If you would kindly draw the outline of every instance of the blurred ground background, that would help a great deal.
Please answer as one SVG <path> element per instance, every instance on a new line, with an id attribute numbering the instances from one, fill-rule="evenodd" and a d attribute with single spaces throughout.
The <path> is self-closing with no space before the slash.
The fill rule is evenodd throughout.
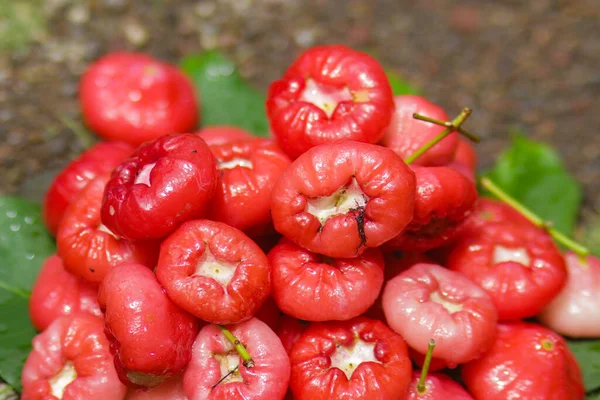
<path id="1" fill-rule="evenodd" d="M 599 0 L 471 1 L 430 0 L 202 0 L 0 0 L 0 194 L 20 194 L 38 201 L 53 175 L 85 147 L 85 141 L 75 134 L 66 120 L 81 121 L 76 95 L 79 76 L 90 62 L 107 51 L 123 49 L 144 51 L 175 63 L 185 54 L 215 48 L 223 50 L 238 64 L 243 75 L 258 87 L 265 89 L 270 81 L 278 77 L 302 49 L 320 43 L 343 43 L 372 53 L 388 66 L 398 71 L 427 97 L 454 115 L 464 106 L 474 108 L 473 115 L 465 126 L 485 138 L 479 146 L 481 167 L 489 166 L 498 152 L 509 142 L 509 128 L 519 128 L 534 138 L 556 146 L 570 169 L 585 186 L 585 202 L 588 210 L 600 208 L 600 12 Z"/>

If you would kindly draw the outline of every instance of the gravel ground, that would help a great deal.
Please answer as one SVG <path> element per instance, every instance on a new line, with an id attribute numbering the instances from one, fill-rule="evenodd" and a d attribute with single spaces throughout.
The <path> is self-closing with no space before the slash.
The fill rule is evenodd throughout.
<path id="1" fill-rule="evenodd" d="M 479 146 L 481 167 L 490 166 L 497 152 L 507 144 L 511 127 L 521 129 L 535 138 L 557 146 L 569 168 L 585 186 L 585 202 L 588 209 L 600 209 L 600 141 L 596 140 L 600 125 L 600 8 L 596 0 L 539 0 L 528 2 L 513 0 L 494 1 L 406 0 L 220 0 L 216 1 L 166 0 L 13 0 L 0 6 L 0 193 L 22 195 L 37 201 L 54 174 L 85 147 L 85 141 L 72 130 L 70 122 L 81 121 L 76 96 L 78 79 L 87 64 L 105 52 L 124 49 L 144 51 L 175 63 L 182 55 L 206 49 L 219 48 L 236 61 L 245 77 L 262 89 L 279 76 L 302 49 L 320 43 L 343 43 L 372 53 L 384 63 L 400 72 L 429 98 L 455 115 L 464 105 L 475 110 L 466 127 L 485 138 Z"/>

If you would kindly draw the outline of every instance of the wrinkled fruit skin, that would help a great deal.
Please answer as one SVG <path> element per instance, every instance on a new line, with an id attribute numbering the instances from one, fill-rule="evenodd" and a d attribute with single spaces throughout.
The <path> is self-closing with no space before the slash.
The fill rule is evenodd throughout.
<path id="1" fill-rule="evenodd" d="M 271 291 L 270 268 L 267 258 L 258 245 L 242 232 L 223 223 L 206 220 L 196 220 L 185 223 L 162 243 L 156 273 L 158 279 L 174 303 L 201 319 L 218 324 L 226 324 L 235 323 L 250 319 L 267 299 Z"/>
<path id="2" fill-rule="evenodd" d="M 411 378 L 412 366 L 407 354 L 407 348 L 403 339 L 388 328 L 382 322 L 360 317 L 349 321 L 317 323 L 311 324 L 294 345 L 290 354 L 292 369 L 290 387 L 296 400 L 377 399 L 385 400 L 399 399 L 406 395 Z M 350 357 L 346 352 L 358 347 L 362 347 L 357 357 Z M 350 377 L 339 366 L 349 371 Z M 332 367 L 332 357 L 335 363 Z"/>
<path id="3" fill-rule="evenodd" d="M 140 147 L 131 157 L 116 168 L 106 186 L 102 208 L 102 223 L 119 236 L 133 240 L 143 240 L 163 237 L 175 230 L 182 222 L 202 216 L 209 201 L 213 195 L 217 184 L 216 164 L 213 156 L 205 142 L 199 137 L 193 134 L 180 134 L 163 136 Z"/>
<path id="4" fill-rule="evenodd" d="M 310 251 L 335 258 L 354 257 L 370 247 L 377 247 L 397 235 L 409 224 L 413 217 L 416 182 L 414 173 L 394 152 L 380 146 L 357 142 L 346 142 L 317 146 L 302 155 L 289 166 L 276 182 L 272 192 L 271 209 L 275 229 L 289 239 Z M 327 216 L 317 217 L 324 211 L 329 212 Z"/>
<path id="5" fill-rule="evenodd" d="M 565 258 L 568 274 L 566 285 L 547 307 L 538 315 L 538 319 L 545 325 L 560 334 L 575 338 L 595 338 L 600 337 L 600 258 L 590 255 L 584 259 L 572 252 L 566 252 Z"/>
<path id="6" fill-rule="evenodd" d="M 442 132 L 445 128 L 438 125 L 413 118 L 414 113 L 449 122 L 449 117 L 441 107 L 430 102 L 421 96 L 410 95 L 394 96 L 395 110 L 390 124 L 385 131 L 380 144 L 393 150 L 404 159 L 410 156 Z M 453 132 L 414 161 L 413 165 L 434 166 L 441 166 L 450 163 L 453 159 L 458 146 L 458 132 Z"/>
<path id="7" fill-rule="evenodd" d="M 191 315 L 180 309 L 171 302 L 151 270 L 139 264 L 121 264 L 109 272 L 100 286 L 98 300 L 105 314 L 106 334 L 111 344 L 111 351 L 114 355 L 116 369 L 122 382 L 131 387 L 152 387 L 158 385 L 183 369 L 190 360 L 192 344 L 199 329 L 199 322 Z"/>
<path id="8" fill-rule="evenodd" d="M 291 162 L 285 153 L 271 140 L 258 138 L 232 141 L 225 144 L 209 146 L 217 162 L 218 178 L 217 187 L 208 207 L 208 216 L 213 220 L 223 222 L 238 229 L 243 230 L 260 228 L 268 225 L 271 221 L 270 202 L 272 187 L 277 179 Z"/>
<path id="9" fill-rule="evenodd" d="M 102 57 L 91 65 L 82 76 L 79 89 L 79 94 L 84 120 L 91 130 L 106 140 L 120 140 L 136 146 L 144 142 L 153 140 L 165 134 L 188 132 L 194 129 L 198 121 L 197 101 L 192 84 L 185 75 L 176 68 L 144 54 L 136 53 L 115 52 Z"/>
<path id="10" fill-rule="evenodd" d="M 464 365 L 462 369 L 462 377 L 470 393 L 478 400 L 528 399 L 533 400 L 580 400 L 584 398 L 585 391 L 580 367 L 563 338 L 557 334 L 537 324 L 515 322 L 511 323 L 499 324 L 495 342 L 492 348 L 480 358 Z"/>
<path id="11" fill-rule="evenodd" d="M 415 173 L 417 185 L 415 200 L 414 218 L 402 233 L 384 245 L 388 249 L 407 251 L 424 252 L 441 246 L 450 242 L 459 235 L 463 223 L 471 213 L 477 199 L 477 192 L 474 184 L 460 172 L 448 167 L 422 167 L 416 166 L 412 168 Z"/>
<path id="12" fill-rule="evenodd" d="M 442 360 L 452 367 L 476 358 L 489 349 L 493 342 L 498 316 L 490 296 L 482 289 L 463 275 L 434 264 L 416 264 L 386 283 L 382 299 L 383 309 L 389 326 L 406 340 L 409 346 L 422 354 L 426 353 L 430 338 L 436 341 L 435 357 Z"/>
<path id="13" fill-rule="evenodd" d="M 109 270 L 119 264 L 126 262 L 136 262 L 151 268 L 155 266 L 158 256 L 158 242 L 152 241 L 131 241 L 117 237 L 101 225 L 101 206 L 105 185 L 108 180 L 108 175 L 96 177 L 83 189 L 67 210 L 57 234 L 57 250 L 63 261 L 67 271 L 91 283 L 98 284 L 103 280 Z"/>
<path id="14" fill-rule="evenodd" d="M 531 317 L 537 314 L 560 292 L 566 281 L 567 275 L 564 259 L 550 236 L 540 228 L 525 228 L 521 225 L 508 222 L 503 223 L 488 223 L 485 227 L 461 238 L 456 244 L 447 261 L 447 267 L 452 270 L 461 272 L 487 291 L 496 306 L 500 320 L 515 320 Z"/>
<path id="15" fill-rule="evenodd" d="M 245 347 L 254 362 L 253 368 L 247 368 L 229 340 L 222 333 L 219 327 L 215 325 L 207 325 L 200 331 L 193 347 L 193 356 L 184 374 L 183 380 L 185 392 L 190 400 L 263 400 L 282 399 L 287 391 L 290 374 L 290 363 L 286 352 L 277 336 L 267 325 L 255 318 L 245 322 L 227 326 L 230 331 Z M 237 370 L 222 382 L 217 384 L 222 377 L 238 365 Z"/>
<path id="16" fill-rule="evenodd" d="M 66 271 L 60 258 L 56 255 L 52 255 L 45 260 L 33 287 L 29 301 L 29 315 L 34 326 L 39 331 L 43 331 L 58 317 L 82 312 L 99 317 L 103 316 L 97 301 L 98 287 L 85 281 Z"/>
<path id="17" fill-rule="evenodd" d="M 63 216 L 70 203 L 86 185 L 96 177 L 110 172 L 135 150 L 132 146 L 122 142 L 102 142 L 93 146 L 67 165 L 55 178 L 45 194 L 43 202 L 43 216 L 46 226 L 51 234 L 55 236 Z"/>
<path id="18" fill-rule="evenodd" d="M 412 380 L 409 389 L 409 393 L 406 400 L 474 400 L 472 396 L 458 383 L 442 373 L 429 372 L 425 381 L 426 390 L 422 393 L 417 390 L 417 386 L 419 382 L 421 371 L 413 371 Z"/>
<path id="19" fill-rule="evenodd" d="M 253 138 L 252 134 L 240 128 L 233 126 L 220 125 L 216 126 L 208 126 L 203 128 L 199 131 L 196 134 L 204 140 L 208 146 L 217 146 L 240 140 L 247 140 Z"/>
<path id="20" fill-rule="evenodd" d="M 118 379 L 109 349 L 109 343 L 103 332 L 103 319 L 84 313 L 60 317 L 53 321 L 44 332 L 33 338 L 33 347 L 22 370 L 22 400 L 47 400 L 59 398 L 65 400 L 74 400 L 87 399 L 91 400 L 124 399 L 127 389 Z M 62 386 L 60 381 L 64 381 Z"/>
<path id="21" fill-rule="evenodd" d="M 311 321 L 347 320 L 358 316 L 363 313 L 373 304 L 379 293 L 383 284 L 384 272 L 384 261 L 379 249 L 368 249 L 356 258 L 325 260 L 322 256 L 310 252 L 287 240 L 283 239 L 268 255 L 272 270 L 272 283 L 273 295 L 280 309 L 285 313 L 301 320 Z"/>
<path id="22" fill-rule="evenodd" d="M 390 122 L 394 108 L 392 90 L 383 69 L 375 59 L 365 54 L 341 45 L 314 46 L 302 53 L 287 70 L 281 79 L 272 83 L 269 88 L 266 106 L 271 129 L 282 149 L 293 159 L 314 146 L 346 140 L 374 143 L 379 141 Z"/>

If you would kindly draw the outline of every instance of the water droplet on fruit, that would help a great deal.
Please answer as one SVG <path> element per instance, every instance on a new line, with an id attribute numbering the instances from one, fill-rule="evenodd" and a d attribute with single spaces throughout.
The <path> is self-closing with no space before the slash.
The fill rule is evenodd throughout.
<path id="1" fill-rule="evenodd" d="M 35 258 L 35 254 L 31 253 L 27 253 L 25 256 L 26 259 L 29 260 L 33 260 L 31 259 Z"/>
<path id="2" fill-rule="evenodd" d="M 21 227 L 20 224 L 11 224 L 9 227 L 11 231 L 16 232 L 18 232 L 19 231 Z"/>
<path id="3" fill-rule="evenodd" d="M 9 218 L 16 218 L 18 214 L 16 211 L 10 210 L 6 212 L 6 216 Z"/>
<path id="4" fill-rule="evenodd" d="M 32 223 L 36 220 L 32 217 L 27 216 L 27 217 L 24 218 L 25 223 L 29 225 L 34 224 Z"/>

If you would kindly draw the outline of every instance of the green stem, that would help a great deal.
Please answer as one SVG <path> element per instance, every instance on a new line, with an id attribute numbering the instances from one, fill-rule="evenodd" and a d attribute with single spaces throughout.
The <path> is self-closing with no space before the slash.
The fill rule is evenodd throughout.
<path id="1" fill-rule="evenodd" d="M 417 386 L 417 392 L 420 394 L 424 394 L 426 390 L 425 382 L 426 380 L 431 361 L 434 348 L 436 343 L 434 339 L 430 339 L 427 351 Z"/>
<path id="2" fill-rule="evenodd" d="M 452 127 L 452 123 L 447 121 L 440 120 L 416 113 L 414 113 L 413 118 L 423 121 L 446 127 Z M 472 134 L 461 127 L 457 127 L 457 131 L 472 141 L 478 143 L 481 139 L 476 135 Z"/>
<path id="3" fill-rule="evenodd" d="M 243 360 L 243 365 L 247 368 L 251 368 L 254 366 L 254 362 L 252 358 L 242 343 L 223 325 L 219 325 L 220 328 L 223 334 L 234 346 L 236 350 L 240 356 Z"/>
<path id="4" fill-rule="evenodd" d="M 508 194 L 492 181 L 488 178 L 484 177 L 480 179 L 481 185 L 496 197 L 512 207 L 535 225 L 545 230 L 559 243 L 575 252 L 577 254 L 582 257 L 589 255 L 589 249 L 582 245 L 576 242 L 553 227 L 551 222 L 544 220 Z"/>
<path id="5" fill-rule="evenodd" d="M 459 130 L 464 121 L 468 118 L 472 111 L 468 108 L 464 108 L 458 116 L 451 122 L 449 126 L 444 123 L 443 125 L 448 127 L 439 134 L 434 138 L 418 149 L 412 154 L 405 159 L 406 164 L 410 164 L 420 157 L 427 151 L 453 132 Z M 418 114 L 415 114 L 421 117 L 423 117 Z"/>

